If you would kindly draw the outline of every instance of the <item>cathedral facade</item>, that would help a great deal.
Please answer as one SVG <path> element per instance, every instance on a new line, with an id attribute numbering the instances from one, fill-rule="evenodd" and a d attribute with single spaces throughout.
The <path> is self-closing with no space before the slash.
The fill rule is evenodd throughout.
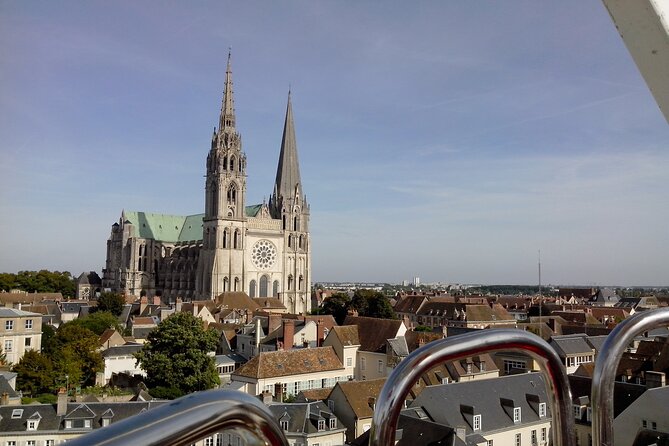
<path id="1" fill-rule="evenodd" d="M 224 292 L 244 291 L 252 298 L 278 298 L 290 313 L 303 313 L 309 310 L 311 274 L 311 243 L 309 229 L 309 205 L 302 190 L 290 94 L 288 100 L 276 178 L 269 202 L 247 205 L 246 155 L 242 149 L 242 139 L 236 128 L 231 65 L 228 57 L 223 98 L 218 126 L 214 131 L 209 152 L 206 159 L 205 213 L 185 216 L 123 211 L 119 221 L 113 224 L 107 244 L 106 264 L 103 273 L 103 288 L 138 296 L 143 290 L 150 294 L 160 292 L 165 300 L 173 300 L 177 297 L 189 299 L 212 299 Z"/>

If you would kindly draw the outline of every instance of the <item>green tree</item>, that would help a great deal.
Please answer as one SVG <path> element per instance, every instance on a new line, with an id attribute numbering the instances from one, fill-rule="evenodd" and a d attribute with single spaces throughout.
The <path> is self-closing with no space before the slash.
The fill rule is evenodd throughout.
<path id="1" fill-rule="evenodd" d="M 149 389 L 156 388 L 177 389 L 181 395 L 193 392 L 212 388 L 220 384 L 213 357 L 208 353 L 216 350 L 218 343 L 218 333 L 212 329 L 205 330 L 202 320 L 188 313 L 175 313 L 161 322 L 157 327 L 150 332 L 141 351 L 135 354 L 140 366 L 147 374 L 146 382 Z"/>
<path id="2" fill-rule="evenodd" d="M 123 332 L 123 328 L 118 321 L 118 319 L 110 311 L 98 311 L 73 320 L 70 322 L 81 326 L 90 330 L 99 336 L 108 328 L 112 328 L 121 333 Z"/>
<path id="3" fill-rule="evenodd" d="M 372 290 L 357 290 L 354 295 L 352 302 L 352 306 L 356 308 L 360 315 L 363 316 L 378 318 L 395 319 L 396 315 L 392 307 L 388 298 L 380 292 Z"/>
<path id="4" fill-rule="evenodd" d="M 4 351 L 3 350 L 2 346 L 0 346 L 0 366 L 5 365 L 6 365 L 6 355 Z"/>
<path id="5" fill-rule="evenodd" d="M 349 296 L 345 293 L 336 293 L 325 299 L 320 309 L 319 314 L 328 314 L 332 315 L 337 323 L 341 325 L 346 317 L 351 300 Z"/>
<path id="6" fill-rule="evenodd" d="M 52 360 L 47 356 L 34 350 L 28 350 L 23 356 L 19 362 L 13 366 L 12 370 L 17 374 L 17 388 L 29 395 L 36 395 L 40 393 L 45 393 L 53 391 L 54 385 L 54 370 Z"/>
<path id="7" fill-rule="evenodd" d="M 67 376 L 71 385 L 91 385 L 95 383 L 96 372 L 103 370 L 103 362 L 101 354 L 97 350 L 99 343 L 99 336 L 87 328 L 71 322 L 60 326 L 49 346 L 47 353 L 54 364 L 55 375 L 60 379 Z"/>
<path id="8" fill-rule="evenodd" d="M 125 300 L 123 296 L 117 293 L 107 292 L 103 292 L 97 300 L 97 304 L 96 311 L 109 312 L 115 316 L 119 316 L 122 312 L 125 304 Z"/>

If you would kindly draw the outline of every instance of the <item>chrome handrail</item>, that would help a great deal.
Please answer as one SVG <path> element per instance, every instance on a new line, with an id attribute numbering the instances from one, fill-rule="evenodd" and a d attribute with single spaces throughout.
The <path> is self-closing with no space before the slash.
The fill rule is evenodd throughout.
<path id="1" fill-rule="evenodd" d="M 412 387 L 422 375 L 437 365 L 466 356 L 498 351 L 515 351 L 527 354 L 538 362 L 546 382 L 553 419 L 553 445 L 575 446 L 574 419 L 571 410 L 571 393 L 565 369 L 557 353 L 542 339 L 536 335 L 515 329 L 495 329 L 465 334 L 432 342 L 416 350 L 399 363 L 388 378 L 378 397 L 373 417 L 369 440 L 369 446 L 386 446 L 394 444 L 397 422 L 405 399 Z"/>
<path id="2" fill-rule="evenodd" d="M 107 426 L 68 442 L 72 446 L 170 445 L 175 446 L 189 445 L 202 438 L 223 430 L 232 429 L 245 438 L 245 445 L 259 445 L 288 446 L 288 442 L 282 429 L 279 428 L 268 408 L 258 399 L 238 391 L 226 390 L 212 390 L 188 395 L 156 408 Z"/>
<path id="3" fill-rule="evenodd" d="M 669 308 L 650 310 L 637 313 L 619 323 L 607 337 L 598 354 L 592 380 L 592 420 L 593 442 L 595 446 L 613 446 L 614 393 L 615 379 L 618 366 L 624 352 L 635 337 L 652 328 L 657 328 L 663 326 L 669 326 Z"/>

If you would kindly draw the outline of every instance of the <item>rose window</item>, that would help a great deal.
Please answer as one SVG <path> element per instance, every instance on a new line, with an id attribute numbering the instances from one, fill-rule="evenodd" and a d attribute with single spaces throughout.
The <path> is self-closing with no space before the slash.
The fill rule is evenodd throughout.
<path id="1" fill-rule="evenodd" d="M 275 262 L 276 258 L 276 249 L 273 243 L 268 240 L 259 240 L 253 247 L 251 256 L 254 265 L 258 268 L 263 269 L 267 269 L 271 267 Z"/>

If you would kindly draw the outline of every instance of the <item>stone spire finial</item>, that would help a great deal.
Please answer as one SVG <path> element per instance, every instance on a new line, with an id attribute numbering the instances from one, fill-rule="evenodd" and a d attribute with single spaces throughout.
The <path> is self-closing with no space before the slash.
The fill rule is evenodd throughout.
<path id="1" fill-rule="evenodd" d="M 229 49 L 225 81 L 225 86 L 221 109 L 219 128 L 220 131 L 226 131 L 235 132 L 235 120 L 234 101 L 232 83 L 231 58 L 231 50 Z"/>
<path id="2" fill-rule="evenodd" d="M 292 109 L 291 93 L 289 89 L 285 121 L 275 185 L 274 190 L 276 201 L 272 200 L 272 202 L 277 208 L 275 211 L 281 212 L 278 208 L 284 200 L 295 199 L 297 194 L 301 198 L 303 197 L 295 133 Z"/>

